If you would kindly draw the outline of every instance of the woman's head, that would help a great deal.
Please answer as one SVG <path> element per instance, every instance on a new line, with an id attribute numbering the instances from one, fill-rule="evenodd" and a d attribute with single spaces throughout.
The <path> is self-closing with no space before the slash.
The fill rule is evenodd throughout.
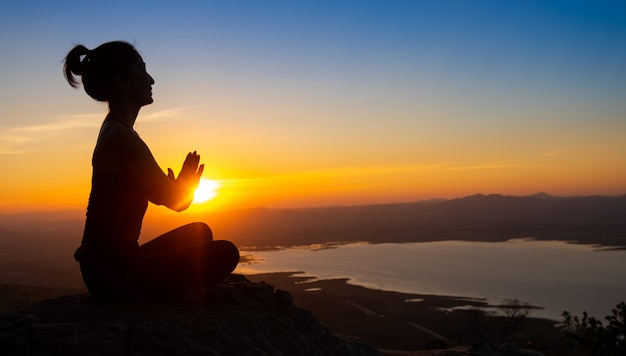
<path id="1" fill-rule="evenodd" d="M 79 85 L 77 76 L 81 76 L 83 87 L 89 96 L 98 101 L 108 101 L 115 100 L 128 91 L 133 90 L 132 95 L 143 97 L 134 99 L 140 101 L 142 106 L 152 102 L 150 86 L 154 81 L 145 71 L 145 65 L 141 57 L 133 45 L 122 41 L 115 41 L 105 43 L 92 50 L 87 49 L 84 45 L 76 45 L 66 56 L 64 66 L 64 74 L 69 84 L 75 88 Z M 137 95 L 138 85 L 145 93 Z"/>

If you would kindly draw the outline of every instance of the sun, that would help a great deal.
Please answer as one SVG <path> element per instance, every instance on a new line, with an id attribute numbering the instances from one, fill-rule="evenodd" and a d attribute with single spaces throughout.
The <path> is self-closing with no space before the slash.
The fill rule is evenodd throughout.
<path id="1" fill-rule="evenodd" d="M 218 181 L 206 179 L 200 179 L 199 184 L 194 193 L 193 203 L 198 204 L 206 202 L 212 199 L 217 196 L 217 191 L 221 184 Z"/>

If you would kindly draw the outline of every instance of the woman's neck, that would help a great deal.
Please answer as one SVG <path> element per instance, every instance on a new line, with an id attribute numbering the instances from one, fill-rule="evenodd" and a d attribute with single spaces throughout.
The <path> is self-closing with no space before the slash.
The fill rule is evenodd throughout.
<path id="1" fill-rule="evenodd" d="M 127 127 L 132 128 L 136 120 L 140 107 L 133 107 L 119 103 L 118 104 L 110 102 L 109 105 L 109 113 L 106 119 L 120 122 L 122 124 Z"/>

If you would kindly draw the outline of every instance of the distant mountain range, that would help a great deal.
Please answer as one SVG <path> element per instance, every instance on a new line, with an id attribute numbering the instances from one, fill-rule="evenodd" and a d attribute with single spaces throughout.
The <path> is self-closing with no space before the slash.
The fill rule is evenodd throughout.
<path id="1" fill-rule="evenodd" d="M 448 240 L 502 241 L 514 238 L 531 237 L 542 240 L 562 240 L 610 246 L 626 246 L 626 196 L 551 197 L 544 192 L 530 196 L 475 195 L 457 199 L 359 206 L 342 206 L 301 209 L 254 209 L 206 216 L 206 220 L 226 237 L 245 245 L 296 245 L 334 241 L 409 242 Z"/>

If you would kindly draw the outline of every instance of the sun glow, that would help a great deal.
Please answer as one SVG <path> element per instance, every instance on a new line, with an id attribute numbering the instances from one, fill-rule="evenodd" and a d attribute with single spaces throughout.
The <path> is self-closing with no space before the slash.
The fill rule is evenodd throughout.
<path id="1" fill-rule="evenodd" d="M 206 179 L 201 179 L 198 186 L 194 192 L 194 196 L 193 203 L 198 204 L 206 202 L 212 199 L 217 196 L 217 191 L 221 184 L 218 181 Z"/>

